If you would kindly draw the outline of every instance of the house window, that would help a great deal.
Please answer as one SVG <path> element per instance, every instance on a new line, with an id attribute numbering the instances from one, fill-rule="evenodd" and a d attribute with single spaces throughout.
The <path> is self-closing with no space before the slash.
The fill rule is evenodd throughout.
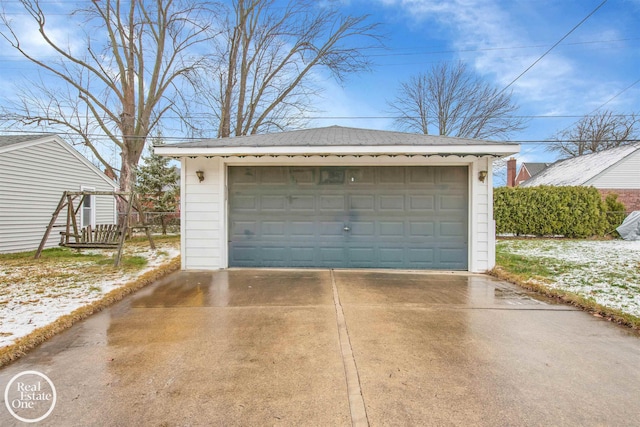
<path id="1" fill-rule="evenodd" d="M 90 225 L 95 228 L 95 196 L 91 195 L 89 196 L 83 196 L 82 202 L 82 206 L 80 215 L 81 223 L 81 227 L 84 227 Z M 82 186 L 80 191 L 95 191 L 95 188 L 86 187 Z"/>

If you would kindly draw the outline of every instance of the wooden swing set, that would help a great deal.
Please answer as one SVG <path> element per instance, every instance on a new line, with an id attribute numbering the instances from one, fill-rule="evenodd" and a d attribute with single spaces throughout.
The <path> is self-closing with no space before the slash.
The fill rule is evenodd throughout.
<path id="1" fill-rule="evenodd" d="M 62 196 L 54 212 L 35 255 L 35 259 L 39 258 L 53 228 L 58 227 L 65 227 L 65 230 L 60 232 L 60 239 L 59 246 L 77 249 L 118 249 L 113 266 L 118 267 L 120 263 L 125 239 L 129 233 L 138 230 L 144 230 L 149 241 L 151 249 L 156 249 L 148 226 L 143 221 L 142 225 L 129 226 L 129 220 L 132 209 L 136 209 L 140 218 L 143 218 L 143 212 L 136 201 L 135 194 L 123 192 L 97 191 L 81 191 L 77 192 L 65 191 Z M 126 213 L 122 221 L 117 224 L 99 224 L 94 227 L 90 225 L 80 228 L 77 219 L 79 211 L 85 205 L 85 198 L 94 196 L 115 196 L 116 202 L 121 201 L 126 207 Z M 56 225 L 57 218 L 66 207 L 67 213 L 65 225 Z M 75 206 L 76 200 L 80 203 Z"/>

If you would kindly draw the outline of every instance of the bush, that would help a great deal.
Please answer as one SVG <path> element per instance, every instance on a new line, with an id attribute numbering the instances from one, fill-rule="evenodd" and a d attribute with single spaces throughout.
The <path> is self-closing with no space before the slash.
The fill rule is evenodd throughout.
<path id="1" fill-rule="evenodd" d="M 542 236 L 562 236 L 575 238 L 605 235 L 609 224 L 606 215 L 607 209 L 597 189 L 590 187 L 566 187 L 541 186 L 537 187 L 505 187 L 494 189 L 494 217 L 496 221 L 496 233 L 501 234 L 529 235 Z"/>
<path id="2" fill-rule="evenodd" d="M 620 235 L 615 231 L 617 227 L 621 225 L 624 220 L 626 216 L 626 207 L 622 202 L 618 200 L 618 195 L 614 193 L 611 193 L 606 196 L 605 200 L 605 204 L 606 214 L 608 224 L 607 231 L 615 235 L 616 236 Z"/>

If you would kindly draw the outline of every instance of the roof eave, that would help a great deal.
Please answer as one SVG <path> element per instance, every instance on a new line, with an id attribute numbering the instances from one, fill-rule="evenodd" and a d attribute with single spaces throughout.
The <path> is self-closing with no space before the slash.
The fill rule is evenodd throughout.
<path id="1" fill-rule="evenodd" d="M 477 145 L 432 145 L 428 146 L 420 145 L 367 146 L 283 146 L 257 147 L 253 146 L 231 147 L 181 147 L 164 145 L 155 147 L 154 151 L 157 155 L 172 157 L 215 156 L 257 156 L 300 155 L 304 156 L 313 155 L 368 155 L 372 156 L 387 155 L 453 155 L 492 156 L 501 157 L 518 153 L 520 147 L 516 144 L 479 144 Z"/>

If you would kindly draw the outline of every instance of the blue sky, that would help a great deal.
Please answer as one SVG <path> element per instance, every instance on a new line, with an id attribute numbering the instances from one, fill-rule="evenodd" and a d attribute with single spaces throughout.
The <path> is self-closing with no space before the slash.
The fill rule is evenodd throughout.
<path id="1" fill-rule="evenodd" d="M 386 100 L 394 97 L 399 82 L 440 62 L 461 60 L 486 80 L 500 88 L 505 87 L 598 6 L 603 0 L 352 0 L 344 2 L 344 10 L 372 14 L 372 20 L 381 22 L 387 35 L 387 51 L 376 51 L 373 58 L 377 64 L 373 71 L 350 79 L 342 88 L 330 85 L 325 101 L 325 116 L 358 116 L 383 117 L 388 114 Z M 517 141 L 540 141 L 571 125 L 582 116 L 602 106 L 621 114 L 640 112 L 640 0 L 610 0 L 529 71 L 517 80 L 510 88 L 523 116 L 545 116 L 530 119 L 525 130 L 511 137 Z M 365 119 L 317 120 L 313 124 L 320 126 L 332 124 L 380 129 L 393 129 L 392 119 Z M 520 158 L 525 161 L 553 161 L 555 155 L 544 150 L 545 144 L 522 144 Z"/>
<path id="2" fill-rule="evenodd" d="M 341 86 L 329 77 L 318 82 L 324 89 L 324 97 L 318 101 L 319 115 L 332 119 L 313 119 L 311 126 L 339 125 L 388 130 L 394 129 L 387 104 L 395 95 L 400 82 L 443 61 L 462 61 L 487 81 L 499 88 L 505 87 L 598 6 L 603 0 L 340 0 L 344 13 L 371 14 L 371 21 L 382 23 L 381 30 L 386 35 L 385 48 L 370 51 L 375 64 L 372 71 L 351 77 Z M 511 135 L 514 141 L 542 141 L 602 106 L 619 114 L 640 113 L 640 0 L 608 0 L 603 6 L 550 53 L 512 85 L 513 98 L 520 107 L 518 115 L 532 116 L 524 131 Z M 0 41 L 0 98 L 9 94 L 17 75 L 29 75 L 32 66 Z M 519 160 L 524 161 L 554 161 L 555 155 L 546 151 L 545 143 L 523 143 Z M 61 35 L 68 26 L 65 15 L 52 15 L 51 23 Z M 34 38 L 26 41 L 38 49 L 38 41 Z M 8 0 L 6 4 L 15 6 L 15 1 Z"/>

